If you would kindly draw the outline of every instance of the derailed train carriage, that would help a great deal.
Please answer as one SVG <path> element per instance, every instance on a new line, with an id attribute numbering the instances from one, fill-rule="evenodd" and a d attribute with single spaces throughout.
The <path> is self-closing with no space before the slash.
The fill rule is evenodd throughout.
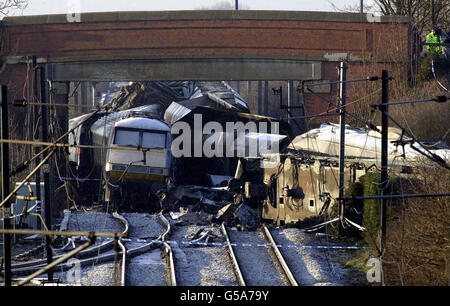
<path id="1" fill-rule="evenodd" d="M 242 149 L 247 152 L 253 141 L 266 140 L 271 146 L 275 144 L 286 147 L 292 134 L 289 125 L 279 121 L 280 130 L 274 136 L 272 132 L 250 131 L 229 135 L 224 131 L 227 124 L 265 124 L 271 131 L 271 124 L 279 123 L 276 119 L 251 114 L 247 104 L 238 93 L 225 82 L 149 82 L 132 84 L 122 88 L 121 92 L 109 105 L 113 112 L 103 111 L 77 128 L 70 138 L 70 144 L 92 145 L 106 148 L 102 150 L 96 149 L 70 148 L 70 159 L 74 175 L 81 179 L 76 182 L 83 195 L 86 203 L 92 203 L 94 194 L 100 195 L 99 190 L 104 191 L 105 201 L 120 203 L 124 199 L 134 203 L 140 199 L 149 199 L 168 179 L 174 179 L 175 184 L 196 184 L 206 186 L 214 185 L 213 181 L 230 178 L 235 169 L 238 160 L 235 153 Z M 198 157 L 193 155 L 176 158 L 171 157 L 171 141 L 180 135 L 171 135 L 169 126 L 182 122 L 194 129 L 200 114 L 205 124 L 214 121 L 222 128 L 221 132 L 215 131 L 223 140 L 232 139 L 235 145 L 231 147 L 232 156 Z M 89 114 L 70 120 L 70 128 L 85 119 Z M 201 134 L 201 147 L 212 136 L 210 132 Z M 188 141 L 196 146 L 196 138 L 193 134 Z M 225 140 L 222 145 L 224 150 L 230 150 Z M 133 105 L 145 105 L 126 110 Z"/>
<path id="2" fill-rule="evenodd" d="M 247 103 L 226 82 L 150 82 L 123 87 L 121 92 L 110 104 L 111 112 L 103 111 L 76 129 L 69 139 L 71 144 L 93 145 L 107 147 L 103 150 L 95 149 L 71 148 L 70 160 L 74 174 L 80 178 L 77 182 L 87 203 L 92 202 L 92 195 L 99 194 L 98 190 L 105 190 L 105 201 L 119 202 L 123 199 L 131 199 L 133 203 L 138 199 L 147 199 L 163 186 L 161 182 L 173 178 L 173 173 L 177 173 L 175 182 L 179 184 L 205 184 L 205 176 L 223 174 L 235 169 L 236 158 L 171 158 L 170 150 L 172 139 L 169 126 L 181 120 L 191 127 L 195 125 L 193 116 L 203 114 L 205 122 L 218 121 L 224 125 L 229 122 L 242 122 L 272 120 L 249 114 Z M 85 119 L 89 114 L 70 120 L 70 128 Z M 126 110 L 130 106 L 143 104 L 144 106 Z M 161 119 L 163 113 L 166 124 Z M 204 135 L 203 141 L 210 136 Z"/>
<path id="3" fill-rule="evenodd" d="M 132 203 L 145 202 L 152 197 L 155 191 L 163 187 L 172 176 L 171 159 L 171 140 L 170 127 L 160 119 L 160 105 L 155 104 L 134 108 L 126 111 L 114 112 L 102 111 L 76 129 L 69 137 L 69 144 L 92 145 L 96 148 L 78 148 L 74 147 L 70 149 L 70 162 L 73 173 L 78 179 L 77 183 L 87 203 L 98 200 L 93 197 L 99 194 L 99 190 L 103 192 L 105 201 L 121 204 L 124 199 L 128 200 Z M 90 114 L 70 119 L 69 128 L 73 127 Z"/>
<path id="4" fill-rule="evenodd" d="M 252 114 L 245 100 L 225 82 L 197 82 L 192 94 L 189 99 L 172 102 L 167 108 L 164 114 L 164 120 L 173 127 L 174 148 L 183 147 L 183 155 L 174 159 L 174 176 L 176 184 L 189 185 L 215 186 L 219 182 L 223 183 L 233 176 L 240 156 L 259 156 L 258 145 L 265 142 L 267 148 L 273 149 L 275 145 L 280 148 L 286 148 L 293 136 L 291 128 L 286 122 L 273 118 Z M 186 138 L 185 130 L 179 131 L 179 126 L 186 126 L 190 132 Z M 180 143 L 179 138 L 184 138 L 185 142 Z M 189 143 L 188 148 L 183 145 Z"/>
<path id="5" fill-rule="evenodd" d="M 234 179 L 230 187 L 241 193 L 244 201 L 261 209 L 262 219 L 271 220 L 280 225 L 299 221 L 308 217 L 320 215 L 327 211 L 331 206 L 336 204 L 336 200 L 339 196 L 339 124 L 325 123 L 320 127 L 298 136 L 289 144 L 287 153 L 267 155 L 259 158 L 244 158 L 240 160 Z M 371 171 L 379 171 L 380 167 L 381 147 L 381 137 L 379 133 L 346 126 L 345 165 L 344 174 L 345 188 L 356 181 L 363 175 Z M 388 139 L 389 164 L 391 171 L 402 177 L 414 177 L 414 168 L 418 161 L 423 166 L 423 157 L 418 151 L 426 152 L 424 146 L 416 143 L 414 150 L 410 144 L 398 146 L 394 143 L 403 137 L 400 130 L 393 128 L 389 128 Z M 450 160 L 450 149 L 435 149 L 433 153 L 444 159 Z"/>

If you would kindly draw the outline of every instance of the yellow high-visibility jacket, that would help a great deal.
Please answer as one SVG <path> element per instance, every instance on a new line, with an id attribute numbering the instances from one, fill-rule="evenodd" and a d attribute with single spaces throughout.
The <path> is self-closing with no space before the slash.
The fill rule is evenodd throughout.
<path id="1" fill-rule="evenodd" d="M 430 43 L 441 44 L 443 43 L 442 37 L 437 35 L 432 32 L 426 36 L 426 43 Z M 427 50 L 431 52 L 439 53 L 441 50 L 441 46 L 426 45 Z"/>

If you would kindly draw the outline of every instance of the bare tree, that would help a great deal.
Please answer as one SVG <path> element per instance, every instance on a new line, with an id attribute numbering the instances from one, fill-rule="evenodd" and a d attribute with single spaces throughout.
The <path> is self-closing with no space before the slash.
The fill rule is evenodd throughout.
<path id="1" fill-rule="evenodd" d="M 383 15 L 396 15 L 409 16 L 411 21 L 416 27 L 420 34 L 429 29 L 433 26 L 433 18 L 432 14 L 434 14 L 434 24 L 446 29 L 450 26 L 450 21 L 448 17 L 450 13 L 450 0 L 436 0 L 432 1 L 416 0 L 373 0 Z"/>
<path id="2" fill-rule="evenodd" d="M 0 1 L 0 15 L 6 16 L 9 15 L 11 9 L 24 9 L 26 8 L 28 4 L 28 0 L 7 0 L 3 1 Z"/>
<path id="3" fill-rule="evenodd" d="M 447 29 L 450 27 L 450 20 L 448 17 L 450 14 L 450 0 L 373 0 L 373 5 L 364 5 L 364 11 L 377 11 L 386 16 L 390 16 L 394 15 L 401 16 L 408 16 L 410 19 L 412 24 L 416 27 L 419 34 L 424 34 L 425 31 L 429 31 L 433 25 L 432 11 L 434 15 L 434 24 L 442 28 Z M 339 8 L 330 1 L 329 2 L 336 11 L 347 12 L 359 12 L 360 8 L 359 5 L 347 5 L 342 8 Z"/>
<path id="4" fill-rule="evenodd" d="M 328 3 L 332 6 L 335 11 L 342 12 L 352 12 L 359 13 L 361 10 L 360 4 L 349 5 L 347 4 L 345 5 L 341 8 L 337 7 L 332 1 L 328 0 Z M 365 1 L 363 4 L 363 11 L 367 13 L 373 11 L 374 7 L 374 5 L 367 4 Z"/>

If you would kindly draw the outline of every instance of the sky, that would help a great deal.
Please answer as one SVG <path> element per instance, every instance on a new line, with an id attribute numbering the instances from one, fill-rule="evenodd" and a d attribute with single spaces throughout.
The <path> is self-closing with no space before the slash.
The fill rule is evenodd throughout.
<path id="1" fill-rule="evenodd" d="M 210 7 L 224 2 L 234 6 L 235 0 L 136 0 L 29 0 L 28 7 L 24 10 L 13 10 L 8 14 L 17 16 L 24 15 L 63 14 L 70 12 L 72 7 L 79 7 L 82 12 L 122 11 L 147 11 L 170 10 L 195 10 L 201 8 Z M 283 10 L 306 11 L 336 11 L 331 2 L 338 8 L 343 9 L 347 6 L 359 7 L 361 0 L 239 0 L 239 6 L 253 10 Z M 373 0 L 364 0 L 364 4 L 370 4 Z"/>

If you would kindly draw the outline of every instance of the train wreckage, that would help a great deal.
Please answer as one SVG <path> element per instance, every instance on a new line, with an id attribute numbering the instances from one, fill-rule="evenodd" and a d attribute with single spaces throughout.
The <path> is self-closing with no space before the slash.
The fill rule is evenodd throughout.
<path id="1" fill-rule="evenodd" d="M 291 223 L 326 212 L 334 203 L 339 191 L 338 177 L 339 125 L 327 123 L 295 138 L 288 124 L 283 120 L 251 114 L 246 102 L 226 82 L 148 82 L 144 83 L 133 83 L 126 87 L 108 104 L 108 108 L 84 123 L 70 137 L 70 143 L 101 146 L 102 150 L 72 148 L 70 152 L 71 171 L 79 180 L 71 184 L 75 193 L 78 189 L 78 199 L 85 203 L 100 200 L 93 197 L 102 189 L 102 199 L 118 207 L 127 206 L 134 207 L 140 201 L 143 205 L 143 209 L 171 211 L 174 215 L 184 215 L 188 210 L 207 213 L 207 221 L 237 221 L 240 225 L 249 229 L 256 229 L 261 219 L 271 220 L 279 224 Z M 347 126 L 346 131 L 349 140 L 346 144 L 346 154 L 345 181 L 347 186 L 369 171 L 379 166 L 380 134 Z M 413 150 L 410 145 L 399 146 L 390 143 L 389 151 L 392 164 L 406 175 L 420 155 L 417 151 L 424 150 L 420 144 Z M 190 133 L 180 142 L 180 126 L 200 133 Z M 390 129 L 389 138 L 394 141 L 403 137 L 398 130 Z M 71 127 L 82 121 L 87 114 L 70 120 Z M 449 150 L 444 149 L 434 151 L 445 158 L 449 157 Z M 240 126 L 244 130 L 227 130 L 230 124 L 234 127 Z M 211 149 L 209 155 L 202 151 L 205 147 Z M 259 146 L 256 151 L 251 150 L 255 143 Z M 253 126 L 266 128 L 252 131 Z M 184 154 L 174 154 L 177 149 Z M 199 117 L 204 124 L 198 124 Z M 399 162 L 398 156 L 405 157 Z M 261 150 L 261 142 L 266 150 Z"/>

